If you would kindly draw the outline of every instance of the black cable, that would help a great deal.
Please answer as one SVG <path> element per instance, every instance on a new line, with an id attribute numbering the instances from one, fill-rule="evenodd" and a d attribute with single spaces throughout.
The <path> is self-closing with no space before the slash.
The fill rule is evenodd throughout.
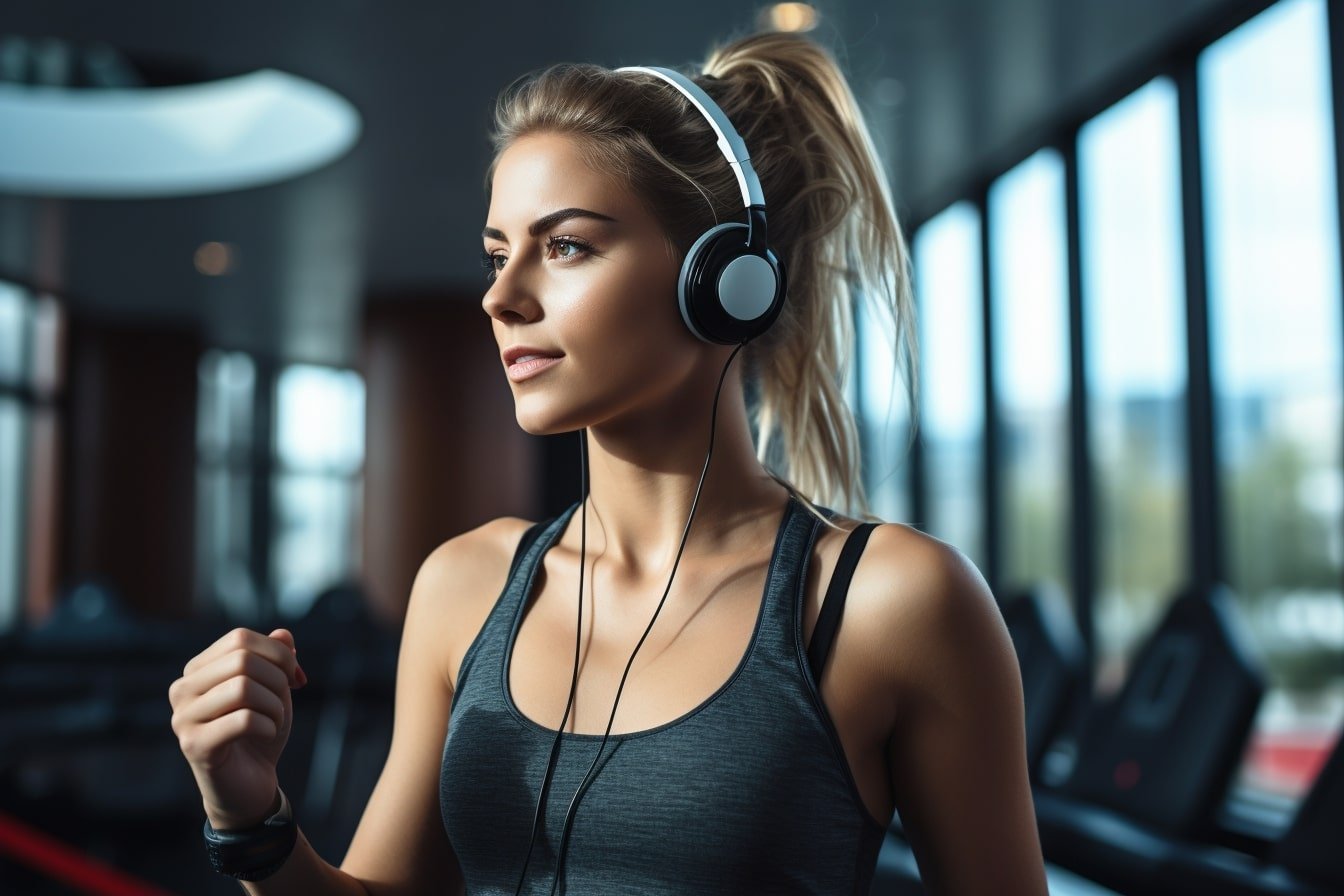
<path id="1" fill-rule="evenodd" d="M 573 797 L 564 822 L 551 894 L 555 895 L 563 875 L 564 862 L 570 830 L 579 802 L 591 783 L 612 727 L 618 703 L 634 659 L 650 632 L 666 600 L 682 556 L 706 477 L 712 455 L 718 407 L 722 386 L 732 362 L 748 341 L 743 340 L 734 350 L 725 364 L 718 382 L 712 407 L 709 444 L 693 501 L 666 588 L 653 616 L 630 656 L 621 679 L 606 729 L 593 762 Z M 580 590 L 580 621 L 582 595 Z M 577 653 L 575 682 L 577 679 Z M 584 562 L 581 555 L 581 569 Z"/>

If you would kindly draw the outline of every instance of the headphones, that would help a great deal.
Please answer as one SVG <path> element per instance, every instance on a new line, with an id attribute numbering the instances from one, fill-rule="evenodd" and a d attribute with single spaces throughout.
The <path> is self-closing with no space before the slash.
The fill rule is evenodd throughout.
<path id="1" fill-rule="evenodd" d="M 717 138 L 717 144 L 738 180 L 748 223 L 729 222 L 711 228 L 696 240 L 683 261 L 678 284 L 678 305 L 687 328 L 702 341 L 727 345 L 744 343 L 764 333 L 781 313 L 786 290 L 785 268 L 768 246 L 765 200 L 745 144 L 722 109 L 691 79 L 669 68 L 632 66 L 615 69 L 619 72 L 641 72 L 656 76 L 681 92 L 709 123 Z"/>

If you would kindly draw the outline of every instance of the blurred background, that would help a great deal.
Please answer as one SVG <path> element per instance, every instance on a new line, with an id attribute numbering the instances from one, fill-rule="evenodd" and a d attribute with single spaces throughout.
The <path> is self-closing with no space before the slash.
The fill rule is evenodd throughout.
<path id="1" fill-rule="evenodd" d="M 812 5 L 721 2 L 472 5 L 414 2 L 116 4 L 50 0 L 0 5 L 0 892 L 17 894 L 238 893 L 237 884 L 210 872 L 200 837 L 201 801 L 169 726 L 168 687 L 187 660 L 233 627 L 294 629 L 312 685 L 295 694 L 296 725 L 280 774 L 305 833 L 327 860 L 338 865 L 386 755 L 400 621 L 418 564 L 442 541 L 499 515 L 550 516 L 579 494 L 574 437 L 532 438 L 518 429 L 481 298 L 479 242 L 493 98 L 517 76 L 558 61 L 693 66 L 716 41 L 759 29 L 802 31 L 834 51 L 868 117 L 913 251 L 920 346 L 918 408 L 904 398 L 889 332 L 862 321 L 848 392 L 863 426 L 866 483 L 877 513 L 953 542 L 980 567 L 1001 603 L 1022 663 L 1037 814 L 1055 893 L 1342 893 L 1344 869 L 1331 843 L 1344 828 L 1344 341 L 1339 143 L 1344 113 L 1344 4 L 1328 0 L 822 0 Z M 873 893 L 920 893 L 918 870 L 895 818 Z"/>

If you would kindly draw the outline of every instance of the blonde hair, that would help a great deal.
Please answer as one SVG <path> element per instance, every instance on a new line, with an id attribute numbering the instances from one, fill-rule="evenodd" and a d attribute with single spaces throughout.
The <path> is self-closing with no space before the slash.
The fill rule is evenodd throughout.
<path id="1" fill-rule="evenodd" d="M 771 474 L 817 513 L 812 501 L 868 516 L 857 423 L 844 398 L 845 366 L 855 346 L 855 314 L 860 302 L 870 302 L 880 321 L 889 322 L 898 367 L 905 368 L 910 409 L 917 408 L 917 349 L 908 253 L 893 207 L 889 186 L 858 104 L 836 62 L 822 47 L 801 36 L 762 32 L 716 47 L 693 79 L 722 108 L 745 141 L 767 202 L 770 245 L 787 268 L 788 290 L 783 312 L 768 332 L 743 348 L 742 361 L 758 457 Z M 519 80 L 502 93 L 495 107 L 494 158 L 486 175 L 487 191 L 500 155 L 517 138 L 542 131 L 572 136 L 588 164 L 619 178 L 660 220 L 679 259 L 711 225 L 743 217 L 740 189 L 705 120 L 679 92 L 647 73 L 617 73 L 594 64 L 559 64 Z"/>

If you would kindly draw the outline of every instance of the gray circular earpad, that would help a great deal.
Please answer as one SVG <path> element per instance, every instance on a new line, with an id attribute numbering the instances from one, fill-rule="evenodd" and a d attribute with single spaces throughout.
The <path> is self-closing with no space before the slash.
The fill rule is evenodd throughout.
<path id="1" fill-rule="evenodd" d="M 722 271 L 717 285 L 720 302 L 729 315 L 741 321 L 755 320 L 767 312 L 773 303 L 776 290 L 776 276 L 770 264 L 759 256 L 745 255 L 732 260 Z"/>

